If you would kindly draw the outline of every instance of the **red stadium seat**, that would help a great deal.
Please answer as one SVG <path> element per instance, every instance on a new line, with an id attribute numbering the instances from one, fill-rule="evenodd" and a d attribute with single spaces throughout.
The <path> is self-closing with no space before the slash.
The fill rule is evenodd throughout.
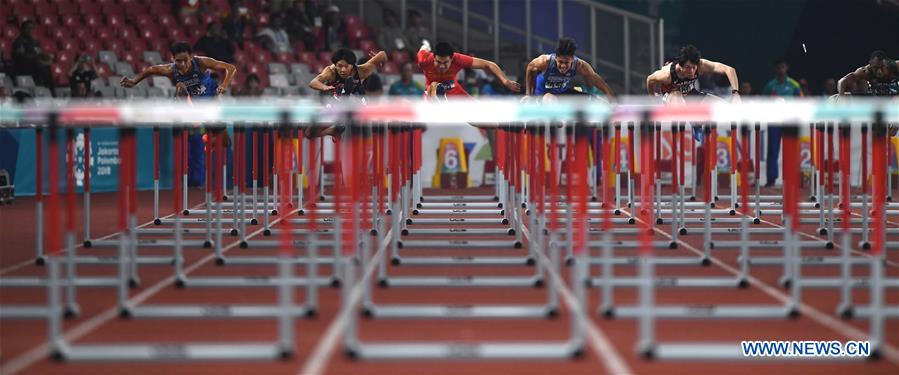
<path id="1" fill-rule="evenodd" d="M 82 47 L 79 39 L 73 39 L 66 38 L 64 39 L 58 39 L 59 52 L 69 52 L 76 53 L 80 51 Z"/>
<path id="2" fill-rule="evenodd" d="M 155 28 L 151 28 L 149 27 L 147 28 L 143 28 L 139 30 L 138 31 L 139 38 L 147 40 L 151 40 L 156 38 L 157 37 L 157 33 Z"/>
<path id="3" fill-rule="evenodd" d="M 128 40 L 128 44 L 130 48 L 132 51 L 141 52 L 145 50 L 148 50 L 149 48 L 146 41 L 142 39 L 129 39 L 125 39 Z"/>
<path id="4" fill-rule="evenodd" d="M 138 53 L 134 52 L 134 50 L 125 50 L 122 55 L 119 55 L 120 61 L 124 61 L 129 63 L 133 66 L 139 64 L 143 57 Z"/>
<path id="5" fill-rule="evenodd" d="M 256 63 L 254 62 L 255 63 L 250 63 L 246 65 L 246 69 L 248 74 L 260 74 L 265 71 L 261 64 Z"/>
<path id="6" fill-rule="evenodd" d="M 234 58 L 236 63 L 238 64 L 242 64 L 246 62 L 247 62 L 247 54 L 241 50 L 237 50 L 234 54 Z"/>
<path id="7" fill-rule="evenodd" d="M 349 29 L 351 27 L 362 25 L 364 24 L 360 16 L 354 15 L 348 15 L 343 18 L 343 22 L 345 26 Z"/>
<path id="8" fill-rule="evenodd" d="M 183 32 L 180 28 L 176 27 L 171 27 L 173 28 L 168 28 L 166 29 L 167 35 L 168 38 L 172 40 L 181 40 L 185 39 L 185 36 Z"/>
<path id="9" fill-rule="evenodd" d="M 298 61 L 307 64 L 311 64 L 317 61 L 318 60 L 316 57 L 314 52 L 308 51 L 304 51 L 299 53 L 299 56 Z"/>
<path id="10" fill-rule="evenodd" d="M 69 14 L 60 16 L 61 25 L 68 28 L 74 28 L 83 26 L 81 20 L 79 16 L 74 14 Z"/>
<path id="11" fill-rule="evenodd" d="M 281 63 L 288 64 L 292 63 L 296 60 L 295 55 L 291 52 L 280 52 L 275 55 L 275 60 Z"/>
<path id="12" fill-rule="evenodd" d="M 182 26 L 183 27 L 187 28 L 192 27 L 194 27 L 198 25 L 197 18 L 194 16 L 185 16 L 180 18 L 180 22 Z"/>
<path id="13" fill-rule="evenodd" d="M 112 15 L 118 15 L 124 17 L 126 13 L 125 11 L 125 7 L 120 4 L 115 4 L 111 5 L 104 5 L 101 9 L 102 14 L 109 16 Z"/>
<path id="14" fill-rule="evenodd" d="M 205 28 L 201 28 L 198 26 L 190 29 L 190 33 L 188 37 L 191 41 L 195 42 L 198 40 L 206 33 Z"/>
<path id="15" fill-rule="evenodd" d="M 261 13 L 259 14 L 258 15 L 257 22 L 257 26 L 260 30 L 261 29 L 269 25 L 270 21 L 269 15 L 266 13 Z"/>
<path id="16" fill-rule="evenodd" d="M 102 78 L 106 78 L 110 75 L 112 71 L 111 70 L 107 65 L 103 63 L 99 62 L 95 63 L 97 75 Z"/>
<path id="17" fill-rule="evenodd" d="M 409 55 L 405 51 L 401 51 L 397 50 L 398 51 L 392 51 L 389 56 L 389 60 L 397 64 L 397 66 L 401 66 L 405 63 L 409 61 Z"/>
<path id="18" fill-rule="evenodd" d="M 170 42 L 164 39 L 156 39 L 148 41 L 147 51 L 148 50 L 159 52 L 163 59 L 164 60 L 168 59 Z"/>
<path id="19" fill-rule="evenodd" d="M 37 2 L 35 5 L 35 14 L 38 16 L 51 16 L 55 17 L 57 14 L 57 9 L 51 3 L 45 2 Z"/>
<path id="20" fill-rule="evenodd" d="M 59 23 L 59 19 L 54 13 L 53 15 L 47 14 L 40 14 L 37 18 L 39 24 L 47 28 L 51 28 L 55 26 Z"/>
<path id="21" fill-rule="evenodd" d="M 375 51 L 373 52 L 379 51 L 375 42 L 370 40 L 360 40 L 358 46 L 361 51 L 367 56 L 372 52 Z"/>
<path id="22" fill-rule="evenodd" d="M 13 13 L 21 19 L 35 19 L 35 7 L 33 3 L 27 2 L 21 2 L 23 3 L 18 3 L 13 6 Z"/>
<path id="23" fill-rule="evenodd" d="M 271 60 L 271 53 L 266 50 L 258 50 L 254 55 L 254 61 L 266 67 Z"/>
<path id="24" fill-rule="evenodd" d="M 58 85 L 63 86 L 67 86 L 69 83 L 68 75 L 67 75 L 70 65 L 64 66 L 60 64 L 55 64 L 52 68 L 52 75 L 54 80 Z"/>
<path id="25" fill-rule="evenodd" d="M 175 21 L 173 17 L 168 14 L 164 14 L 158 17 L 158 24 L 164 27 L 170 27 L 175 28 Z"/>
<path id="26" fill-rule="evenodd" d="M 99 6 L 95 3 L 86 1 L 83 1 L 77 4 L 80 14 L 85 15 L 100 15 L 100 10 Z"/>
<path id="27" fill-rule="evenodd" d="M 94 35 L 95 39 L 96 37 L 100 42 L 105 44 L 108 40 L 113 39 L 115 34 L 110 30 L 107 28 L 97 28 L 99 29 L 95 29 Z"/>
<path id="28" fill-rule="evenodd" d="M 140 14 L 142 15 L 137 15 L 134 19 L 134 24 L 139 28 L 143 28 L 148 27 L 153 24 L 155 24 L 155 19 L 153 16 L 146 14 Z"/>
<path id="29" fill-rule="evenodd" d="M 78 15 L 79 11 L 78 7 L 74 4 L 69 2 L 61 1 L 56 4 L 57 8 L 57 14 L 61 16 L 68 15 Z"/>
<path id="30" fill-rule="evenodd" d="M 102 46 L 107 50 L 112 50 L 116 52 L 117 56 L 121 57 L 123 52 L 126 48 L 124 41 L 119 39 L 110 38 L 104 42 L 102 42 Z"/>
<path id="31" fill-rule="evenodd" d="M 18 37 L 19 32 L 18 27 L 17 27 L 13 25 L 7 25 L 4 29 L 3 35 L 4 39 L 14 40 L 17 36 Z"/>
<path id="32" fill-rule="evenodd" d="M 392 61 L 388 61 L 390 62 L 385 63 L 383 67 L 381 68 L 380 72 L 384 74 L 397 74 L 399 73 L 399 69 L 397 64 Z"/>
<path id="33" fill-rule="evenodd" d="M 169 18 L 170 22 L 175 20 L 170 16 L 171 10 L 171 2 L 165 1 L 149 1 L 149 7 L 151 14 L 160 15 L 160 23 L 162 23 L 162 18 Z"/>
<path id="34" fill-rule="evenodd" d="M 333 55 L 333 52 L 329 51 L 323 51 L 319 53 L 319 59 L 320 61 L 330 63 Z"/>
<path id="35" fill-rule="evenodd" d="M 92 28 L 98 27 L 102 25 L 102 20 L 100 15 L 98 14 L 88 14 L 83 17 L 84 21 L 84 23 L 87 27 Z"/>
<path id="36" fill-rule="evenodd" d="M 120 14 L 108 14 L 106 18 L 106 24 L 111 27 L 116 28 L 118 28 L 124 26 L 124 16 Z"/>
<path id="37" fill-rule="evenodd" d="M 55 63 L 59 65 L 70 66 L 75 62 L 76 53 L 78 53 L 81 51 L 64 51 L 56 54 L 56 58 Z"/>

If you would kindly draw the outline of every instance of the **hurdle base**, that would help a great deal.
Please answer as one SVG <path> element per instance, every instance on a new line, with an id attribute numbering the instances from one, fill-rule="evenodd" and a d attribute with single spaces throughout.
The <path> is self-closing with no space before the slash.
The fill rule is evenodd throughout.
<path id="1" fill-rule="evenodd" d="M 81 345 L 59 349 L 59 354 L 63 361 L 82 362 L 148 361 L 186 361 L 195 360 L 199 361 L 220 360 L 232 361 L 239 360 L 250 360 L 283 359 L 284 350 L 277 345 L 258 343 L 234 344 L 220 344 L 193 343 L 189 344 L 170 344 L 148 345 L 125 344 L 109 345 Z"/>
<path id="2" fill-rule="evenodd" d="M 505 342 L 499 342 L 472 344 L 458 343 L 415 342 L 397 343 L 388 343 L 369 343 L 359 344 L 347 349 L 347 353 L 351 358 L 366 360 L 380 360 L 465 359 L 475 360 L 517 359 L 568 359 L 583 356 L 583 347 L 569 342 L 529 342 L 525 343 Z"/>
<path id="3" fill-rule="evenodd" d="M 400 319 L 410 319 L 414 318 L 429 319 L 523 319 L 552 318 L 557 315 L 557 309 L 551 306 L 539 305 L 423 305 L 401 304 L 380 305 L 368 306 L 363 310 L 363 314 L 369 318 Z"/>

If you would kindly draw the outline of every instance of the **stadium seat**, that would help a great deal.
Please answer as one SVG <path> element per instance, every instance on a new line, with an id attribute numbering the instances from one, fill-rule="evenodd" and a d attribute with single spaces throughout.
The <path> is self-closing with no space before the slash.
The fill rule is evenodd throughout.
<path id="1" fill-rule="evenodd" d="M 370 40 L 360 40 L 358 46 L 365 56 L 368 56 L 371 52 L 379 50 L 375 42 Z"/>
<path id="2" fill-rule="evenodd" d="M 33 78 L 31 76 L 21 75 L 20 76 L 16 76 L 16 80 L 15 80 L 17 88 L 18 87 L 24 87 L 28 88 L 36 86 L 35 85 Z"/>
<path id="3" fill-rule="evenodd" d="M 291 73 L 295 74 L 300 73 L 304 73 L 308 74 L 310 71 L 309 72 L 309 67 L 307 64 L 301 63 L 294 63 L 290 65 L 291 69 Z"/>
<path id="4" fill-rule="evenodd" d="M 331 59 L 333 55 L 333 52 L 329 51 L 323 51 L 319 53 L 319 60 L 323 62 L 330 63 L 331 63 Z"/>
<path id="5" fill-rule="evenodd" d="M 49 88 L 41 86 L 35 86 L 32 91 L 35 98 L 48 98 L 52 97 L 52 92 Z"/>
<path id="6" fill-rule="evenodd" d="M 269 64 L 268 65 L 268 72 L 271 74 L 283 74 L 287 73 L 287 68 L 284 64 L 280 63 L 271 63 Z"/>
<path id="7" fill-rule="evenodd" d="M 115 96 L 115 87 L 106 85 L 92 85 L 92 89 L 96 92 L 99 92 L 102 97 L 111 98 Z"/>
<path id="8" fill-rule="evenodd" d="M 121 61 L 116 64 L 115 73 L 119 75 L 126 76 L 134 76 L 134 70 L 132 64 L 126 61 Z"/>
<path id="9" fill-rule="evenodd" d="M 298 61 L 302 63 L 304 63 L 310 65 L 318 60 L 316 57 L 314 52 L 308 51 L 304 51 L 299 53 L 299 56 Z"/>
<path id="10" fill-rule="evenodd" d="M 59 23 L 63 26 L 67 28 L 71 28 L 82 27 L 82 25 L 80 17 L 74 14 L 68 14 L 62 15 L 60 17 L 61 22 Z"/>
<path id="11" fill-rule="evenodd" d="M 57 14 L 61 16 L 74 15 L 78 15 L 79 9 L 72 3 L 62 1 L 57 3 Z"/>
<path id="12" fill-rule="evenodd" d="M 153 76 L 155 77 L 151 77 L 151 83 L 153 87 L 155 87 L 163 89 L 173 89 L 173 86 L 170 78 L 158 76 Z"/>
<path id="13" fill-rule="evenodd" d="M 289 64 L 296 60 L 295 55 L 291 52 L 280 52 L 275 55 L 275 60 L 281 63 L 285 64 Z"/>
<path id="14" fill-rule="evenodd" d="M 163 89 L 158 87 L 149 87 L 147 90 L 147 97 L 151 98 L 155 98 L 166 97 L 166 90 Z"/>
<path id="15" fill-rule="evenodd" d="M 398 66 L 395 62 L 391 61 L 387 61 L 381 69 L 380 72 L 384 74 L 399 74 L 399 70 Z"/>
<path id="16" fill-rule="evenodd" d="M 286 74 L 269 74 L 269 80 L 272 87 L 284 88 L 289 86 L 289 81 Z"/>
<path id="17" fill-rule="evenodd" d="M 158 51 L 153 50 L 143 51 L 143 61 L 150 65 L 157 65 L 163 63 L 162 58 Z"/>
<path id="18" fill-rule="evenodd" d="M 409 61 L 409 55 L 405 51 L 401 51 L 397 50 L 391 52 L 389 58 L 390 61 L 395 63 L 398 65 L 396 66 L 401 66 L 405 63 Z"/>

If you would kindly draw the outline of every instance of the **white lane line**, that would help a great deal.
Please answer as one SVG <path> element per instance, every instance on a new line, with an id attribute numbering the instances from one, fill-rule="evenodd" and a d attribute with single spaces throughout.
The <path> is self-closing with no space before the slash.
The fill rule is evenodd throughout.
<path id="1" fill-rule="evenodd" d="M 845 337 L 855 340 L 867 340 L 871 337 L 865 332 L 842 322 L 834 317 L 800 301 L 799 308 L 801 314 L 832 330 Z M 780 291 L 776 288 L 751 275 L 747 275 L 750 285 L 757 287 L 766 294 L 779 301 L 785 304 L 790 301 L 790 297 Z M 882 349 L 884 358 L 895 364 L 899 364 L 899 350 L 884 341 Z M 712 263 L 727 271 L 735 276 L 739 276 L 741 272 L 733 267 L 717 258 L 713 256 L 710 259 Z M 703 255 L 703 252 L 682 240 L 678 239 L 678 243 L 698 255 Z M 674 238 L 666 232 L 653 225 L 655 231 L 671 240 Z M 638 217 L 637 221 L 642 221 Z"/>
<path id="2" fill-rule="evenodd" d="M 328 361 L 339 343 L 340 338 L 346 328 L 347 322 L 352 318 L 351 314 L 359 314 L 355 309 L 363 295 L 363 288 L 370 279 L 381 260 L 393 233 L 393 227 L 386 234 L 373 258 L 369 263 L 361 279 L 353 285 L 349 297 L 349 302 L 343 301 L 341 309 L 337 316 L 330 322 L 325 332 L 319 340 L 313 352 L 304 364 L 299 372 L 300 375 L 318 375 L 324 373 Z"/>
<path id="3" fill-rule="evenodd" d="M 0 270 L 0 276 L 13 272 L 28 266 L 36 264 L 34 260 L 27 260 L 22 262 L 8 267 Z M 99 241 L 106 240 L 118 235 L 121 232 L 119 231 L 97 238 L 90 239 L 94 241 Z M 142 228 L 154 222 L 154 220 L 150 220 L 137 226 L 138 229 Z M 191 210 L 199 207 L 205 204 L 204 203 L 200 203 L 191 208 Z M 79 249 L 83 247 L 83 241 L 74 248 Z M 174 214 L 170 214 L 160 218 L 161 219 L 165 219 L 169 218 Z M 58 251 L 59 254 L 63 254 L 66 252 L 64 248 Z"/>
<path id="4" fill-rule="evenodd" d="M 43 343 L 10 361 L 0 368 L 0 374 L 12 375 L 23 370 L 48 357 L 50 353 L 48 343 Z M 115 306 L 70 329 L 63 337 L 68 342 L 74 342 L 119 316 L 119 306 Z M 150 298 L 175 282 L 175 275 L 172 275 L 149 287 L 128 301 L 130 306 L 136 306 Z M 183 270 L 186 275 L 215 259 L 215 254 L 210 254 Z M 239 245 L 240 241 L 236 241 L 221 249 L 223 253 Z M 255 231 L 246 236 L 247 240 L 263 232 L 264 228 Z M 271 221 L 270 226 L 280 221 L 281 217 Z M 299 210 L 294 210 L 285 217 L 295 214 Z"/>
<path id="5" fill-rule="evenodd" d="M 541 258 L 541 263 L 544 267 L 547 273 L 559 287 L 559 291 L 563 301 L 585 328 L 590 345 L 594 352 L 603 364 L 607 372 L 613 374 L 633 374 L 634 372 L 627 364 L 623 358 L 612 345 L 611 341 L 600 328 L 595 325 L 572 292 L 565 284 L 564 280 L 554 268 L 549 266 L 551 262 L 547 256 L 542 252 L 537 252 Z M 523 232 L 530 242 L 529 232 L 525 229 Z M 520 227 L 519 230 L 524 229 Z"/>

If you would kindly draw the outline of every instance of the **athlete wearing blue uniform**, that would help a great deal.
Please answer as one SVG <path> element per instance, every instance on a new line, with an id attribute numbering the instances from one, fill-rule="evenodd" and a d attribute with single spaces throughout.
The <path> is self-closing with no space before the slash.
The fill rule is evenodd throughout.
<path id="1" fill-rule="evenodd" d="M 177 97 L 206 98 L 211 98 L 226 92 L 237 69 L 233 65 L 207 57 L 193 55 L 190 45 L 185 42 L 177 42 L 170 45 L 173 63 L 156 65 L 145 68 L 134 78 L 123 77 L 120 83 L 123 87 L 129 88 L 135 86 L 149 76 L 161 76 L 168 77 L 175 85 Z M 204 183 L 205 163 L 204 144 L 201 133 L 189 134 L 188 153 L 188 181 L 191 186 L 198 186 Z M 224 77 L 220 85 L 211 75 L 210 70 L 221 72 Z"/>
<path id="2" fill-rule="evenodd" d="M 555 53 L 542 55 L 529 62 L 526 72 L 526 95 L 538 95 L 545 99 L 560 95 L 586 94 L 574 89 L 573 80 L 576 75 L 584 76 L 588 84 L 603 91 L 610 101 L 614 100 L 615 96 L 608 84 L 595 72 L 590 64 L 575 57 L 576 45 L 572 38 L 561 38 L 558 43 Z"/>

